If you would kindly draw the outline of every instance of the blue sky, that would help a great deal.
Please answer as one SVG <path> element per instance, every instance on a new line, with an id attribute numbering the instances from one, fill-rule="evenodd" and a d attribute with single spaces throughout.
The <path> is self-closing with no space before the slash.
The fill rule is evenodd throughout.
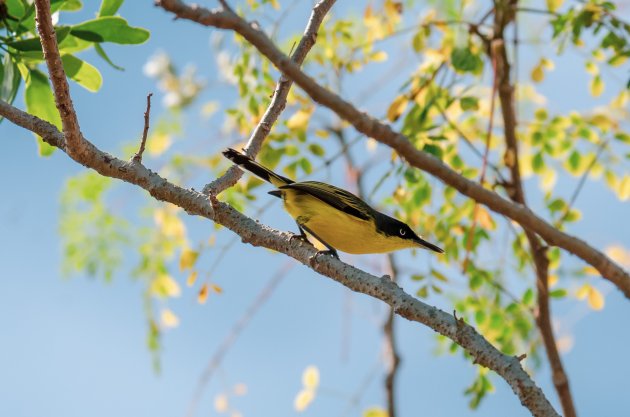
<path id="1" fill-rule="evenodd" d="M 5 180 L 0 205 L 0 257 L 3 266 L 0 281 L 0 415 L 21 417 L 50 416 L 184 416 L 202 369 L 240 316 L 278 269 L 289 262 L 285 257 L 245 245 L 235 245 L 215 272 L 224 291 L 199 307 L 194 292 L 187 291 L 171 306 L 182 321 L 179 327 L 164 334 L 161 375 L 154 374 L 145 341 L 146 321 L 142 303 L 142 286 L 122 270 L 111 284 L 81 276 L 64 279 L 61 274 L 62 249 L 58 231 L 59 195 L 65 181 L 84 169 L 59 152 L 46 159 L 38 157 L 32 135 L 3 121 L 0 128 L 4 148 L 0 176 Z M 381 327 L 386 308 L 380 303 L 350 291 L 300 265 L 294 265 L 267 302 L 238 339 L 205 391 L 196 415 L 217 415 L 213 408 L 214 397 L 240 383 L 247 384 L 247 394 L 229 400 L 232 406 L 245 416 L 294 415 L 293 399 L 301 387 L 301 372 L 310 364 L 320 367 L 321 389 L 305 416 L 355 416 L 369 406 L 384 405 Z M 151 40 L 142 46 L 108 48 L 113 60 L 126 66 L 126 72 L 113 71 L 88 54 L 85 59 L 98 64 L 104 76 L 103 89 L 95 95 L 73 86 L 73 97 L 84 133 L 100 147 L 116 154 L 122 143 L 139 136 L 147 91 L 158 92 L 153 81 L 142 75 L 142 66 L 158 49 L 167 52 L 179 64 L 194 62 L 209 83 L 217 77 L 209 44 L 211 30 L 186 22 L 176 22 L 149 2 L 126 2 L 120 13 L 132 23 L 152 30 Z M 630 315 L 630 304 L 608 284 L 599 285 L 607 294 L 605 310 L 594 314 L 572 300 L 553 303 L 559 322 L 580 318 L 571 327 L 576 346 L 564 357 L 577 407 L 581 415 L 626 416 L 630 400 L 625 394 L 630 363 L 626 358 L 630 337 L 624 318 Z M 453 416 L 527 416 L 527 412 L 503 381 L 494 377 L 496 388 L 476 412 L 470 410 L 462 393 L 475 374 L 474 366 L 459 356 L 434 356 L 435 342 L 433 331 L 400 318 L 397 323 L 403 360 L 399 381 L 400 415 Z M 624 219 L 629 207 L 590 181 L 577 202 L 583 210 L 583 221 L 570 229 L 599 248 L 615 242 L 630 247 L 630 231 Z M 544 92 L 553 97 L 556 110 L 591 106 L 583 71 L 571 71 L 581 57 L 566 53 L 544 85 Z M 187 140 L 209 140 L 218 134 L 219 125 L 201 124 L 193 117 Z M 300 32 L 309 12 L 308 2 L 300 2 L 284 30 Z M 262 220 L 280 228 L 293 229 L 291 220 L 275 204 Z M 547 367 L 536 371 L 535 379 L 557 406 Z M 210 222 L 192 218 L 186 225 L 200 236 L 213 231 Z M 222 89 L 204 92 L 204 99 L 220 100 L 233 93 Z M 96 10 L 88 9 L 69 19 L 83 20 Z M 385 112 L 374 99 L 367 106 L 377 114 Z M 525 54 L 522 74 L 534 63 Z M 124 192 L 133 195 L 140 190 L 124 184 Z M 349 5 L 341 3 L 335 13 L 347 12 Z M 453 308 L 443 299 L 439 307 L 449 311 Z M 156 96 L 154 115 L 162 111 Z M 226 145 L 216 140 L 213 149 Z M 361 391 L 355 405 L 351 399 Z M 194 186 L 201 189 L 203 178 Z M 390 93 L 398 87 L 392 82 Z"/>

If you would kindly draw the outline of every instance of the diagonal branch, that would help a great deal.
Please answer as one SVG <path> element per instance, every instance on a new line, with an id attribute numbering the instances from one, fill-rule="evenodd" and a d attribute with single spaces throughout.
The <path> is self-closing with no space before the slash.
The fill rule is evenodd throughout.
<path id="1" fill-rule="evenodd" d="M 471 326 L 456 320 L 453 316 L 435 307 L 426 304 L 410 295 L 387 277 L 377 277 L 331 257 L 317 256 L 317 251 L 312 245 L 292 238 L 292 234 L 274 230 L 244 215 L 229 205 L 190 189 L 185 189 L 170 182 L 142 165 L 124 161 L 100 150 L 84 139 L 85 147 L 84 158 L 77 161 L 105 176 L 119 179 L 143 188 L 156 199 L 177 205 L 192 215 L 199 215 L 224 226 L 240 236 L 243 242 L 262 247 L 286 254 L 320 274 L 330 278 L 354 291 L 374 297 L 390 305 L 399 316 L 425 325 L 445 336 L 464 348 L 471 356 L 474 362 L 495 371 L 508 383 L 523 405 L 529 409 L 534 416 L 559 416 L 542 391 L 522 368 L 518 359 L 501 353 Z M 52 125 L 34 116 L 28 114 L 0 100 L 0 114 L 15 124 L 40 135 L 44 141 L 54 146 L 63 145 L 63 135 Z"/>
<path id="2" fill-rule="evenodd" d="M 419 150 L 403 135 L 395 131 L 388 125 L 359 110 L 350 103 L 320 85 L 313 79 L 304 73 L 297 65 L 281 52 L 260 28 L 257 23 L 249 23 L 228 9 L 209 10 L 197 5 L 189 6 L 178 0 L 156 0 L 156 4 L 180 18 L 188 19 L 207 26 L 232 30 L 238 33 L 254 46 L 278 68 L 304 90 L 313 100 L 327 107 L 354 126 L 356 130 L 392 148 L 411 165 L 427 172 L 467 196 L 486 206 L 492 210 L 508 217 L 517 222 L 524 228 L 542 237 L 548 244 L 560 247 L 577 256 L 598 270 L 602 277 L 612 282 L 630 299 L 630 274 L 603 253 L 582 240 L 559 230 L 524 206 L 510 201 L 464 177 L 433 156 Z"/>
<path id="3" fill-rule="evenodd" d="M 287 264 L 275 273 L 266 285 L 247 308 L 242 316 L 236 322 L 228 334 L 223 340 L 214 353 L 209 361 L 200 377 L 186 413 L 186 417 L 194 417 L 204 390 L 209 383 L 212 377 L 221 364 L 224 358 L 236 341 L 242 332 L 256 315 L 258 311 L 267 301 L 280 283 L 286 276 L 294 264 Z"/>
<path id="4" fill-rule="evenodd" d="M 259 152 L 273 125 L 286 106 L 286 100 L 293 81 L 289 78 L 282 74 L 277 84 L 268 107 L 266 111 L 254 130 L 243 150 L 248 155 L 254 158 Z M 321 0 L 313 9 L 303 36 L 300 41 L 291 59 L 298 67 L 302 64 L 307 54 L 315 44 L 318 30 L 325 16 L 337 0 Z M 227 172 L 204 187 L 203 193 L 216 195 L 235 184 L 241 177 L 244 172 L 234 165 L 227 170 Z"/>
<path id="5" fill-rule="evenodd" d="M 498 80 L 500 102 L 504 125 L 506 146 L 504 161 L 509 168 L 511 177 L 509 190 L 511 199 L 520 204 L 526 206 L 525 192 L 522 183 L 519 162 L 518 141 L 516 133 L 517 120 L 516 118 L 514 89 L 510 79 L 511 65 L 507 55 L 503 35 L 506 26 L 511 20 L 505 16 L 510 15 L 509 8 L 516 8 L 517 0 L 510 0 L 510 3 L 498 8 L 505 13 L 495 13 L 495 28 L 490 57 L 496 64 L 493 68 L 495 80 Z M 561 403 L 565 417 L 576 417 L 576 411 L 570 389 L 568 377 L 564 369 L 557 347 L 556 341 L 551 322 L 551 310 L 549 292 L 549 260 L 547 254 L 547 247 L 543 245 L 538 236 L 530 230 L 525 229 L 525 233 L 529 243 L 537 280 L 537 295 L 538 313 L 536 317 L 536 323 L 539 328 L 553 375 L 552 379 Z"/>

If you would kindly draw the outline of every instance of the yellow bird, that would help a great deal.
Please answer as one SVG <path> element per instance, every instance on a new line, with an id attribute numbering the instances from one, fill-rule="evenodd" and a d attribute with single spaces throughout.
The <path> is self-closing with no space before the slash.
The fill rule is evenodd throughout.
<path id="1" fill-rule="evenodd" d="M 352 254 L 384 253 L 406 248 L 424 248 L 440 253 L 445 251 L 419 236 L 405 223 L 377 211 L 358 197 L 342 189 L 325 183 L 314 181 L 296 182 L 273 172 L 239 151 L 229 148 L 224 151 L 223 155 L 241 168 L 246 170 L 279 188 L 268 193 L 283 200 L 285 209 L 297 223 L 302 238 L 306 239 L 307 232 L 329 249 L 323 252 L 338 258 L 337 250 Z"/>

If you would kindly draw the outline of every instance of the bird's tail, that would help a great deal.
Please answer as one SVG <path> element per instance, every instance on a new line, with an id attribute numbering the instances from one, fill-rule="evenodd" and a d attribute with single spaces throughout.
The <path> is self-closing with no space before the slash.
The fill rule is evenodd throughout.
<path id="1" fill-rule="evenodd" d="M 228 148 L 222 152 L 224 156 L 240 167 L 252 173 L 262 179 L 278 187 L 293 183 L 294 181 L 275 173 L 274 172 L 258 163 L 248 156 L 231 148 Z"/>

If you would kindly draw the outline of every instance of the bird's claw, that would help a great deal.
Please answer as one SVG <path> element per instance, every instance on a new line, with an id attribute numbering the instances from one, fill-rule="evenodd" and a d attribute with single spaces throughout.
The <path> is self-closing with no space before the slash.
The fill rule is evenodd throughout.
<path id="1" fill-rule="evenodd" d="M 319 252 L 315 255 L 329 255 L 339 260 L 340 259 L 338 254 L 336 250 L 330 249 L 331 250 L 317 251 Z"/>

